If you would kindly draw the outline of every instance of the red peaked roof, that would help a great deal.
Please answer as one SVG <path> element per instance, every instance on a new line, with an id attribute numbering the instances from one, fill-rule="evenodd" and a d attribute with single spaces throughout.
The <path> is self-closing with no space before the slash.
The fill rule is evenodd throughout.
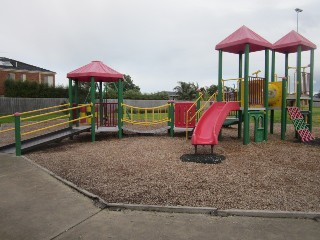
<path id="1" fill-rule="evenodd" d="M 297 52 L 297 48 L 300 44 L 302 47 L 302 51 L 308 51 L 306 50 L 316 49 L 316 45 L 295 31 L 293 30 L 286 35 L 273 44 L 273 48 L 276 52 L 285 53 L 293 53 Z"/>
<path id="2" fill-rule="evenodd" d="M 242 26 L 237 30 L 222 41 L 218 44 L 216 45 L 215 49 L 217 50 L 221 50 L 226 52 L 235 53 L 243 53 L 245 49 L 245 44 L 250 44 L 250 52 L 261 51 L 259 50 L 264 50 L 267 48 L 271 49 L 272 48 L 272 44 L 245 26 Z"/>
<path id="3" fill-rule="evenodd" d="M 77 80 L 86 82 L 90 81 L 90 78 L 93 77 L 95 78 L 95 82 L 115 82 L 119 80 L 117 79 L 123 78 L 123 74 L 120 73 L 112 69 L 100 61 L 92 61 L 92 62 L 71 72 L 67 73 L 67 78 L 71 78 Z"/>

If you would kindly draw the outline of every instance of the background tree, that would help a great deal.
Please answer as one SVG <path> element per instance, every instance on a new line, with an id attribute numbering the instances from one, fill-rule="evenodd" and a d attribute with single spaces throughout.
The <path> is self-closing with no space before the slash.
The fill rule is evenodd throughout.
<path id="1" fill-rule="evenodd" d="M 214 84 L 210 85 L 212 86 L 209 86 L 206 90 L 209 96 L 211 96 L 215 93 L 217 92 L 218 88 L 218 86 Z"/>
<path id="2" fill-rule="evenodd" d="M 194 100 L 196 97 L 197 90 L 199 87 L 197 83 L 196 84 L 192 82 L 185 82 L 179 81 L 178 84 L 180 84 L 173 89 L 176 93 L 178 95 L 178 99 L 181 100 Z"/>
<path id="3" fill-rule="evenodd" d="M 129 90 L 134 90 L 140 92 L 140 87 L 134 84 L 132 79 L 130 75 L 124 75 L 124 81 L 123 88 L 124 92 L 128 91 Z"/>

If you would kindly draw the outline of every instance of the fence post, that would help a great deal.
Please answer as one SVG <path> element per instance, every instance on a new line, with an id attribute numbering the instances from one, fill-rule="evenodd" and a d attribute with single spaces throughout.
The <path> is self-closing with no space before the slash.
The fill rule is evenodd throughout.
<path id="1" fill-rule="evenodd" d="M 169 130 L 170 132 L 170 136 L 173 137 L 174 135 L 174 102 L 173 100 L 169 100 L 168 103 L 170 104 L 169 107 L 169 112 L 168 110 L 169 118 L 169 122 L 168 124 L 170 128 Z"/>
<path id="2" fill-rule="evenodd" d="M 20 123 L 21 121 L 20 116 L 20 112 L 19 114 L 18 112 L 14 114 L 15 124 L 15 140 L 16 152 L 16 156 L 21 156 L 21 134 Z"/>

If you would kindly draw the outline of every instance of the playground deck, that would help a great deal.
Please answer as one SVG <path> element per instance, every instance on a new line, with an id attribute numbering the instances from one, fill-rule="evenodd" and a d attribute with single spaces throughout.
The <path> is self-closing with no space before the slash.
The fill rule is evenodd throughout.
<path id="1" fill-rule="evenodd" d="M 68 137 L 72 137 L 73 136 L 81 133 L 82 132 L 90 131 L 90 126 L 85 126 L 81 127 L 76 127 L 72 128 L 70 127 L 62 129 L 42 135 L 32 138 L 24 140 L 21 143 L 21 152 L 24 153 L 31 150 L 43 145 L 53 142 L 56 142 Z M 15 147 L 15 143 L 3 146 L 0 147 L 0 152 L 5 153 L 15 153 L 16 149 Z"/>

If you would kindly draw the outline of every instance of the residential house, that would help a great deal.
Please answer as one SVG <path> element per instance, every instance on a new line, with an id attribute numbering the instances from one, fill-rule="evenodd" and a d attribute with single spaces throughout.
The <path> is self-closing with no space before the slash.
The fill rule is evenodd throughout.
<path id="1" fill-rule="evenodd" d="M 4 84 L 5 80 L 10 79 L 14 81 L 34 81 L 40 83 L 48 84 L 50 86 L 55 86 L 55 72 L 45 69 L 28 64 L 18 61 L 4 57 L 0 57 L 0 96 L 4 94 Z"/>

